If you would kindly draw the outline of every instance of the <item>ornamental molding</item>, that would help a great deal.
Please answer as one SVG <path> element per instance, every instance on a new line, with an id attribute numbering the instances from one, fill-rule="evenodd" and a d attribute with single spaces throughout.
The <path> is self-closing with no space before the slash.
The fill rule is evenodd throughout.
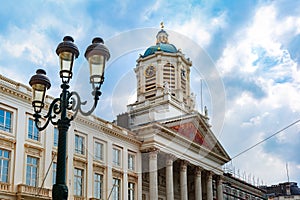
<path id="1" fill-rule="evenodd" d="M 116 137 L 134 144 L 139 145 L 142 143 L 136 139 L 135 139 L 134 135 L 131 131 L 123 129 L 110 123 L 92 115 L 93 116 L 87 117 L 77 116 L 77 118 L 75 120 L 77 123 L 78 121 L 86 125 L 90 128 L 94 128 L 99 131 L 105 134 L 108 134 L 114 137 Z M 89 119 L 91 117 L 94 119 Z"/>
<path id="2" fill-rule="evenodd" d="M 42 157 L 42 153 L 44 149 L 45 148 L 37 146 L 27 143 L 24 144 L 25 150 L 25 152 L 28 154 L 39 157 Z"/>
<path id="3" fill-rule="evenodd" d="M 145 149 L 144 150 L 143 148 L 142 153 L 153 153 L 158 154 L 160 150 L 159 148 L 155 147 L 150 147 Z"/>
<path id="4" fill-rule="evenodd" d="M 134 173 L 128 173 L 128 181 L 132 182 L 136 182 L 134 183 L 138 182 L 138 175 Z"/>
<path id="5" fill-rule="evenodd" d="M 28 103 L 31 103 L 31 96 L 20 91 L 15 89 L 13 89 L 4 85 L 1 85 L 0 88 L 1 93 L 4 93 L 13 97 L 15 97 L 24 101 Z"/>
<path id="6" fill-rule="evenodd" d="M 87 163 L 87 161 L 79 158 L 74 157 L 73 160 L 73 164 L 75 167 L 79 167 L 80 168 L 85 169 L 85 167 Z"/>
<path id="7" fill-rule="evenodd" d="M 106 166 L 95 163 L 93 163 L 93 170 L 96 172 L 103 174 L 105 174 Z"/>
<path id="8" fill-rule="evenodd" d="M 0 145 L 1 147 L 9 149 L 9 150 L 14 149 L 14 144 L 16 144 L 16 140 L 14 139 L 12 139 L 4 137 L 1 136 L 0 139 Z"/>
<path id="9" fill-rule="evenodd" d="M 113 168 L 112 169 L 112 176 L 118 178 L 122 179 L 123 175 L 123 171 Z"/>

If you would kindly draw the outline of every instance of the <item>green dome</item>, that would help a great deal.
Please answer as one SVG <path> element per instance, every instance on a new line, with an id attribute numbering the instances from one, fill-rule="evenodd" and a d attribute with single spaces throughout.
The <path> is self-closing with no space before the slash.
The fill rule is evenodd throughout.
<path id="1" fill-rule="evenodd" d="M 146 57 L 153 54 L 157 51 L 161 51 L 169 53 L 177 53 L 178 51 L 176 47 L 172 44 L 164 43 L 158 43 L 157 45 L 149 47 L 145 52 L 143 56 L 144 57 Z"/>

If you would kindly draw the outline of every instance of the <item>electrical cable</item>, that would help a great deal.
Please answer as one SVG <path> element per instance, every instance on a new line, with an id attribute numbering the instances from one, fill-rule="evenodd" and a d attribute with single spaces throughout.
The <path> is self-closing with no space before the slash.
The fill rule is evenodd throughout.
<path id="1" fill-rule="evenodd" d="M 239 153 L 231 158 L 231 160 L 232 160 L 243 154 L 247 152 L 255 147 L 271 138 L 276 135 L 289 128 L 300 122 L 300 119 L 297 120 L 283 128 L 276 132 L 264 139 L 253 145 Z"/>

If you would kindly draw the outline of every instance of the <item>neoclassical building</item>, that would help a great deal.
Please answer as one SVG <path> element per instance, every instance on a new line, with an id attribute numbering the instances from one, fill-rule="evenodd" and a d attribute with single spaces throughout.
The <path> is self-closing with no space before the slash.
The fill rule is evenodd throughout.
<path id="1" fill-rule="evenodd" d="M 115 122 L 109 122 L 95 116 L 83 117 L 79 115 L 71 124 L 68 135 L 67 164 L 67 185 L 69 189 L 69 199 L 84 200 L 104 199 L 121 200 L 211 200 L 215 199 L 222 200 L 224 196 L 223 174 L 222 165 L 228 162 L 230 158 L 213 133 L 209 124 L 207 113 L 202 114 L 195 110 L 195 99 L 190 89 L 190 70 L 192 63 L 184 54 L 168 41 L 168 34 L 163 28 L 156 34 L 156 44 L 148 48 L 138 59 L 135 69 L 137 84 L 137 101 L 127 106 L 127 112 L 119 115 Z M 33 109 L 31 105 L 31 89 L 27 86 L 0 75 L 0 200 L 23 199 L 51 199 L 51 189 L 55 180 L 58 131 L 56 127 L 51 125 L 46 130 L 39 132 L 34 125 L 33 115 Z M 46 109 L 54 98 L 47 96 L 46 101 Z M 260 196 L 253 198 L 259 200 Z"/>
<path id="2" fill-rule="evenodd" d="M 137 82 L 137 100 L 134 104 L 128 105 L 128 128 L 135 133 L 138 140 L 142 142 L 140 148 L 142 159 L 142 199 L 180 199 L 184 200 L 191 199 L 213 199 L 214 194 L 213 189 L 213 181 L 216 181 L 216 197 L 222 200 L 222 171 L 221 166 L 231 160 L 212 132 L 208 123 L 208 117 L 199 113 L 195 109 L 195 99 L 190 90 L 190 67 L 192 67 L 192 62 L 184 56 L 184 54 L 168 41 L 168 34 L 163 28 L 156 34 L 156 44 L 148 48 L 143 55 L 138 58 L 135 70 Z M 126 117 L 122 116 L 124 121 Z"/>

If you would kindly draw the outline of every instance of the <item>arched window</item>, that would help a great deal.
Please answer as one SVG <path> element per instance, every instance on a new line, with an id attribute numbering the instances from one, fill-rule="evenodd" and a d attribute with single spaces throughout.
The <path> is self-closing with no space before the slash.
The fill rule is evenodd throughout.
<path id="1" fill-rule="evenodd" d="M 163 70 L 163 83 L 167 82 L 171 91 L 171 94 L 174 95 L 175 95 L 174 91 L 175 87 L 175 67 L 169 63 L 168 63 L 164 65 Z"/>
<path id="2" fill-rule="evenodd" d="M 144 97 L 147 99 L 154 97 L 156 93 L 156 68 L 154 66 L 150 65 L 145 70 L 145 92 L 147 92 L 147 95 Z"/>
<path id="3" fill-rule="evenodd" d="M 186 101 L 186 78 L 187 74 L 185 73 L 187 73 L 185 69 L 181 69 L 181 88 L 183 92 L 183 100 L 186 104 L 187 99 Z"/>

